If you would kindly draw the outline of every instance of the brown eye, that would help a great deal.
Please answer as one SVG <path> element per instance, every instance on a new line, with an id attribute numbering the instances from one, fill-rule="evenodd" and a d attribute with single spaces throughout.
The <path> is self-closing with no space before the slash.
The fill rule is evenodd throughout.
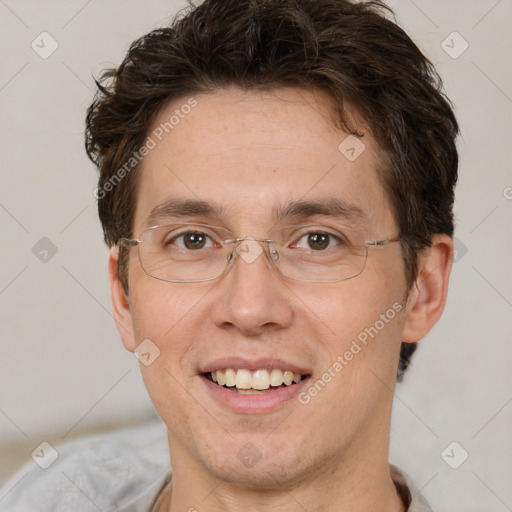
<path id="1" fill-rule="evenodd" d="M 186 232 L 188 233 L 183 233 L 175 237 L 171 242 L 173 243 L 178 247 L 183 249 L 194 250 L 202 249 L 206 247 L 211 247 L 212 245 L 211 241 L 209 236 L 204 233 L 198 232 Z"/>
<path id="2" fill-rule="evenodd" d="M 206 236 L 203 234 L 195 233 L 192 233 L 184 235 L 184 245 L 189 249 L 196 249 L 204 247 L 206 239 Z"/>
<path id="3" fill-rule="evenodd" d="M 316 251 L 324 251 L 325 249 L 329 249 L 335 246 L 339 241 L 338 237 L 329 233 L 323 232 L 309 232 L 304 235 L 300 238 L 296 244 L 297 247 Z"/>
<path id="4" fill-rule="evenodd" d="M 312 249 L 319 250 L 323 250 L 329 246 L 329 235 L 322 233 L 309 233 L 308 236 L 308 244 Z"/>

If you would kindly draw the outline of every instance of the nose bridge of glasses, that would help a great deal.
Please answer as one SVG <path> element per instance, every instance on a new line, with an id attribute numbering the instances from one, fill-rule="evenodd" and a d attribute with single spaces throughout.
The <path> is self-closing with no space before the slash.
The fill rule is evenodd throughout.
<path id="1" fill-rule="evenodd" d="M 223 241 L 224 244 L 236 244 L 243 241 L 247 241 L 266 242 L 275 242 L 274 240 L 261 238 L 249 237 L 236 237 L 238 238 L 234 238 L 228 239 Z"/>
<path id="2" fill-rule="evenodd" d="M 270 263 L 274 262 L 274 258 L 270 247 L 271 243 L 275 242 L 274 240 L 270 239 L 251 237 L 238 237 L 233 239 L 223 240 L 224 245 L 232 244 L 232 248 L 229 253 L 228 265 L 233 264 L 236 256 L 240 256 L 246 263 L 252 263 L 261 255 L 262 251 L 267 253 L 267 258 L 270 258 Z M 263 249 L 266 244 L 267 250 Z"/>

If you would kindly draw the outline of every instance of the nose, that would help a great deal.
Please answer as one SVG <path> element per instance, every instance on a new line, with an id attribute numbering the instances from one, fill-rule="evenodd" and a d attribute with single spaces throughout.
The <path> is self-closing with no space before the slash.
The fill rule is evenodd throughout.
<path id="1" fill-rule="evenodd" d="M 279 274 L 273 267 L 268 257 L 268 248 L 265 242 L 248 239 L 242 239 L 235 244 L 230 269 L 222 278 L 217 288 L 219 296 L 215 302 L 213 314 L 213 319 L 218 327 L 237 329 L 247 335 L 258 335 L 268 330 L 276 330 L 288 327 L 292 322 L 293 318 L 292 293 Z"/>

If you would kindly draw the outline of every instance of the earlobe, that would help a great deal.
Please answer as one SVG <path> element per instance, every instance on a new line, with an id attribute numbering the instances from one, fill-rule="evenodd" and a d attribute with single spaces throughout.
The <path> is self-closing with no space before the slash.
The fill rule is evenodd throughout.
<path id="1" fill-rule="evenodd" d="M 113 314 L 117 328 L 121 336 L 124 347 L 129 351 L 133 352 L 136 346 L 135 338 L 133 328 L 133 324 L 130 306 L 129 299 L 119 278 L 118 274 L 119 246 L 113 246 L 110 252 L 108 268 L 112 306 Z"/>
<path id="2" fill-rule="evenodd" d="M 410 343 L 417 342 L 427 334 L 439 319 L 444 309 L 447 297 L 448 283 L 453 261 L 453 240 L 447 235 L 434 235 L 432 245 L 424 250 L 420 256 L 418 275 L 414 285 L 410 292 L 407 302 L 407 315 L 402 334 L 402 341 Z"/>

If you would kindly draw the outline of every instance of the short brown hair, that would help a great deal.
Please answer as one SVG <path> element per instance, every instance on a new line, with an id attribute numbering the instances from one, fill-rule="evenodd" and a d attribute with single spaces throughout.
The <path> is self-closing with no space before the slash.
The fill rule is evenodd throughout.
<path id="1" fill-rule="evenodd" d="M 188 95 L 212 92 L 233 85 L 249 90 L 267 90 L 288 86 L 321 89 L 335 99 L 337 124 L 347 132 L 360 137 L 355 121 L 349 119 L 346 106 L 351 106 L 370 129 L 383 154 L 379 176 L 390 200 L 399 229 L 408 285 L 412 286 L 416 278 L 419 252 L 430 245 L 433 234 L 444 233 L 453 236 L 453 206 L 458 160 L 455 142 L 458 126 L 449 101 L 442 91 L 442 83 L 433 66 L 403 30 L 387 17 L 393 12 L 380 0 L 354 3 L 347 0 L 206 0 L 200 5 L 178 14 L 169 27 L 156 29 L 132 43 L 119 68 L 105 70 L 97 82 L 98 91 L 87 113 L 85 137 L 87 154 L 99 169 L 98 208 L 106 243 L 110 246 L 117 244 L 120 238 L 131 238 L 137 191 L 137 166 L 123 173 L 121 180 L 111 181 L 142 146 L 155 117 L 170 100 Z M 402 343 L 399 379 L 405 370 L 417 345 Z M 128 293 L 127 254 L 122 252 L 118 269 L 121 281 Z"/>

